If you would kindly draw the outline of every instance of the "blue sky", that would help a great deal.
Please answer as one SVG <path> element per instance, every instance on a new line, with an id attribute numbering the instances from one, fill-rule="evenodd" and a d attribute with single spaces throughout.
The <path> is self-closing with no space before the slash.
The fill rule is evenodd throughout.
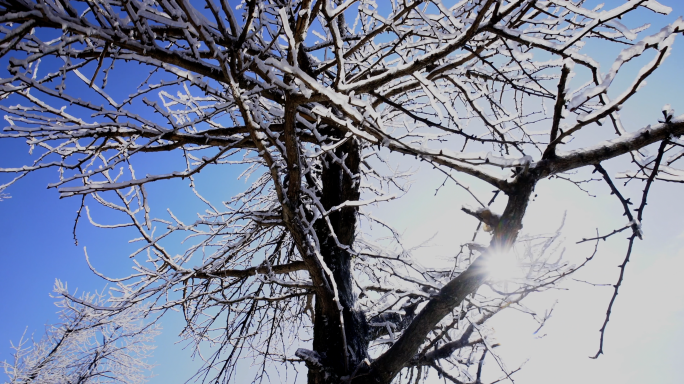
<path id="1" fill-rule="evenodd" d="M 532 358 L 515 380 L 520 383 L 602 383 L 606 382 L 639 383 L 650 381 L 661 383 L 679 383 L 684 375 L 681 347 L 684 341 L 684 280 L 680 275 L 684 268 L 684 209 L 681 203 L 682 186 L 662 183 L 654 187 L 644 221 L 645 241 L 638 242 L 606 336 L 606 354 L 597 360 L 590 360 L 598 345 L 598 333 L 610 295 L 610 289 L 568 282 L 569 290 L 542 296 L 531 304 L 542 308 L 558 299 L 554 315 L 543 332 L 548 335 L 540 339 L 533 335 L 534 323 L 515 313 L 503 317 L 494 324 L 510 369 L 528 357 Z M 8 190 L 12 197 L 0 203 L 0 284 L 2 316 L 0 331 L 0 360 L 10 359 L 9 340 L 18 340 L 24 330 L 40 338 L 45 324 L 56 321 L 55 308 L 49 294 L 56 278 L 68 282 L 70 289 L 93 291 L 104 287 L 105 283 L 88 269 L 83 252 L 85 246 L 95 266 L 113 276 L 128 275 L 130 266 L 126 256 L 134 246 L 127 243 L 131 236 L 126 230 L 106 230 L 94 228 L 83 218 L 77 228 L 79 246 L 74 245 L 72 231 L 80 198 L 59 199 L 57 191 L 45 187 L 57 178 L 56 170 L 44 170 L 30 175 Z M 424 170 L 405 199 L 382 206 L 377 211 L 404 231 L 406 240 L 417 244 L 436 233 L 431 247 L 425 249 L 426 255 L 448 257 L 455 242 L 453 232 L 472 233 L 472 222 L 454 222 L 461 204 L 468 201 L 466 195 L 451 185 L 432 196 L 443 179 L 429 170 Z M 601 184 L 595 185 L 598 197 L 589 197 L 571 185 L 557 179 L 541 182 L 524 225 L 527 233 L 545 232 L 558 225 L 563 214 L 567 212 L 565 231 L 570 257 L 578 260 L 587 255 L 587 247 L 574 247 L 572 243 L 591 234 L 596 226 L 606 232 L 623 224 L 620 205 Z M 627 130 L 633 130 L 657 121 L 663 104 L 671 103 L 677 114 L 684 113 L 684 70 L 684 39 L 680 36 L 674 46 L 674 52 L 641 92 L 621 111 Z M 189 351 L 174 343 L 182 321 L 172 314 L 162 322 L 164 327 L 154 358 L 159 364 L 152 383 L 177 383 L 190 376 L 198 365 L 189 358 Z M 200 207 L 183 181 L 164 181 L 149 188 L 154 210 L 161 212 L 169 206 L 182 218 L 194 221 L 194 212 Z M 615 282 L 626 244 L 621 238 L 602 243 L 598 259 L 576 278 L 599 283 Z M 242 170 L 224 167 L 206 170 L 198 178 L 198 183 L 214 202 L 224 200 L 242 188 L 243 182 L 235 180 Z M 24 165 L 30 158 L 24 145 L 17 141 L 0 139 L 0 167 Z M 659 27 L 684 13 L 684 5 L 679 1 L 665 0 L 661 2 L 674 8 L 671 16 L 643 19 Z M 163 168 L 178 159 L 155 156 L 145 166 L 151 171 Z M 609 66 L 617 52 L 599 50 L 589 46 L 587 51 Z M 94 209 L 95 216 L 102 221 L 113 224 L 117 217 Z M 124 92 L 129 79 L 115 79 L 110 84 Z M 612 172 L 620 171 L 623 164 L 618 161 L 607 164 Z M 638 196 L 640 185 L 629 185 L 626 190 L 634 196 Z M 634 67 L 625 69 L 625 77 L 639 68 Z M 652 28 L 639 36 L 654 33 Z"/>

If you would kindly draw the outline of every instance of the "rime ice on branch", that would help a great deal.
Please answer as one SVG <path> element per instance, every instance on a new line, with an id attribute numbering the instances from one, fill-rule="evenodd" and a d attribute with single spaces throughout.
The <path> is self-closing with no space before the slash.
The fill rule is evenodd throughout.
<path id="1" fill-rule="evenodd" d="M 646 37 L 647 26 L 626 26 L 621 19 L 630 12 L 671 12 L 655 0 L 631 0 L 609 10 L 564 0 L 376 1 L 364 0 L 231 1 L 140 0 L 0 0 L 0 50 L 8 65 L 0 83 L 1 110 L 7 123 L 0 137 L 25 139 L 34 162 L 0 171 L 13 177 L 0 187 L 0 193 L 31 172 L 51 167 L 60 171 L 51 185 L 64 197 L 80 197 L 79 216 L 102 228 L 128 227 L 136 231 L 133 274 L 118 279 L 91 268 L 116 286 L 115 305 L 122 309 L 148 302 L 154 311 L 180 310 L 188 324 L 181 335 L 199 349 L 207 342 L 210 352 L 196 377 L 212 381 L 234 379 L 239 357 L 254 357 L 260 366 L 255 379 L 268 381 L 268 367 L 307 367 L 309 383 L 364 383 L 417 382 L 433 370 L 453 382 L 481 383 L 484 358 L 499 360 L 486 322 L 504 308 L 517 307 L 528 294 L 547 289 L 575 270 L 553 255 L 558 236 L 518 238 L 528 202 L 537 183 L 552 176 L 580 183 L 565 173 L 588 165 L 602 171 L 601 162 L 620 156 L 631 157 L 636 168 L 618 176 L 646 181 L 636 217 L 631 217 L 629 203 L 604 169 L 601 174 L 631 219 L 624 229 L 639 237 L 648 192 L 654 181 L 684 181 L 677 163 L 682 157 L 684 118 L 664 107 L 662 119 L 645 128 L 622 125 L 619 110 L 670 53 L 675 36 L 684 30 L 682 18 Z M 400 169 L 391 151 L 434 166 L 473 197 L 479 208 L 465 211 L 484 223 L 491 236 L 489 244 L 468 243 L 448 266 L 421 267 L 391 224 L 373 216 L 368 208 L 405 195 L 412 175 Z M 171 179 L 184 179 L 204 206 L 194 222 L 184 222 L 172 213 L 155 214 L 145 186 Z M 194 182 L 203 169 L 235 169 L 251 184 L 220 204 L 205 197 Z M 488 280 L 487 259 L 507 252 L 516 242 L 528 244 L 518 261 L 527 272 L 511 284 Z M 621 67 L 639 56 L 651 57 L 624 92 L 613 98 L 607 95 Z M 581 49 L 590 41 L 622 48 L 607 73 Z M 507 197 L 504 211 L 493 215 L 489 196 L 480 196 L 464 182 L 467 176 Z M 609 140 L 569 151 L 567 143 L 597 131 Z M 99 223 L 94 205 L 114 210 L 126 220 L 112 224 Z M 179 235 L 189 240 L 180 254 L 169 250 Z M 145 175 L 135 172 L 153 162 L 163 171 Z M 644 155 L 643 147 L 659 144 L 657 156 Z M 502 378 L 514 373 L 500 364 Z"/>
<path id="2" fill-rule="evenodd" d="M 12 346 L 14 359 L 13 363 L 1 362 L 4 370 L 9 379 L 8 384 L 34 383 L 39 384 L 66 383 L 145 383 L 153 366 L 147 362 L 154 348 L 151 343 L 160 330 L 153 324 L 145 324 L 144 318 L 147 313 L 144 307 L 136 305 L 125 308 L 117 308 L 109 306 L 103 294 L 84 294 L 77 298 L 69 294 L 64 283 L 57 280 L 54 291 L 56 295 L 60 322 L 47 327 L 45 335 L 38 341 L 30 341 L 24 336 L 17 344 Z M 104 312 L 116 311 L 114 318 Z"/>

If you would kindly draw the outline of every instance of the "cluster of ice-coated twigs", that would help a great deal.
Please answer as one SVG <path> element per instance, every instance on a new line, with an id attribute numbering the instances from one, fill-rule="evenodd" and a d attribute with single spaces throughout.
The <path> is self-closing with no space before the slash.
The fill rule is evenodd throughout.
<path id="1" fill-rule="evenodd" d="M 639 213 L 625 226 L 638 236 L 648 189 L 654 180 L 683 181 L 674 163 L 681 158 L 684 120 L 665 107 L 662 122 L 639 130 L 623 126 L 618 111 L 669 54 L 673 40 L 684 28 L 681 18 L 649 37 L 637 37 L 647 26 L 626 26 L 620 19 L 632 11 L 668 13 L 670 9 L 653 0 L 631 0 L 607 10 L 584 1 L 546 0 L 387 1 L 271 0 L 190 2 L 186 0 L 0 0 L 0 53 L 7 67 L 0 81 L 1 106 L 7 125 L 0 137 L 25 139 L 34 157 L 33 163 L 0 171 L 16 176 L 0 187 L 0 193 L 30 172 L 46 168 L 59 169 L 59 179 L 49 185 L 64 197 L 81 196 L 79 215 L 104 228 L 132 227 L 137 233 L 133 275 L 116 279 L 94 271 L 117 285 L 107 310 L 118 314 L 147 302 L 153 311 L 182 310 L 187 324 L 182 335 L 199 346 L 210 344 L 198 379 L 212 382 L 233 380 L 240 357 L 256 358 L 258 380 L 268 380 L 269 363 L 306 364 L 310 383 L 418 381 L 433 369 L 452 382 L 481 382 L 484 357 L 493 352 L 486 328 L 487 319 L 576 270 L 551 256 L 555 235 L 530 240 L 519 261 L 527 272 L 510 283 L 487 282 L 487 261 L 507 252 L 518 239 L 528 201 L 538 181 L 623 155 L 631 156 L 638 169 L 622 176 L 648 180 Z M 405 194 L 411 174 L 400 170 L 393 151 L 435 166 L 468 191 L 480 207 L 463 211 L 479 219 L 491 235 L 490 244 L 468 243 L 449 266 L 427 268 L 416 262 L 396 231 L 364 208 Z M 146 185 L 170 179 L 185 179 L 206 209 L 192 222 L 184 222 L 169 211 L 168 216 L 153 215 Z M 219 167 L 241 171 L 251 182 L 245 190 L 218 203 L 205 198 L 194 182 L 201 170 Z M 607 92 L 622 66 L 644 54 L 652 57 L 622 94 L 610 99 Z M 462 181 L 467 174 L 508 196 L 505 210 L 497 215 L 487 209 L 489 196 L 479 196 Z M 607 72 L 581 48 L 593 43 L 625 47 Z M 97 204 L 123 214 L 125 222 L 101 225 L 89 208 Z M 609 140 L 567 151 L 566 144 L 577 137 Z M 661 142 L 657 157 L 642 156 L 640 148 Z M 372 223 L 391 239 L 372 240 L 379 232 L 361 233 Z M 182 234 L 188 245 L 179 253 L 170 243 Z M 157 162 L 156 173 L 143 175 L 135 171 Z M 630 212 L 607 172 L 600 172 Z"/>
<path id="2" fill-rule="evenodd" d="M 85 294 L 80 296 L 78 302 L 71 299 L 65 284 L 57 281 L 55 287 L 60 322 L 48 327 L 44 336 L 39 341 L 23 337 L 13 348 L 14 361 L 10 363 L 2 363 L 10 384 L 34 383 L 39 384 L 64 383 L 144 383 L 152 366 L 146 362 L 154 348 L 150 343 L 159 332 L 158 327 L 153 324 L 146 324 L 144 317 L 147 311 L 140 305 L 132 306 L 117 312 L 116 316 L 103 317 L 97 308 L 107 304 L 104 294 Z"/>

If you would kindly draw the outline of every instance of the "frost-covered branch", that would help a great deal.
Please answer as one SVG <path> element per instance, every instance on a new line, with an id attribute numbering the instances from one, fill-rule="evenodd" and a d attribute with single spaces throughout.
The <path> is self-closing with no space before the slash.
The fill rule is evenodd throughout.
<path id="1" fill-rule="evenodd" d="M 259 367 L 256 380 L 268 380 L 268 367 L 297 360 L 305 364 L 311 382 L 390 383 L 408 371 L 413 382 L 435 369 L 454 382 L 480 381 L 485 359 L 497 359 L 487 332 L 487 319 L 507 308 L 520 306 L 526 296 L 555 286 L 576 269 L 547 258 L 558 239 L 557 233 L 534 244 L 520 236 L 528 205 L 537 185 L 558 178 L 580 185 L 567 171 L 594 166 L 627 210 L 629 200 L 617 190 L 602 163 L 621 156 L 631 158 L 635 167 L 617 176 L 646 181 L 647 191 L 660 181 L 684 182 L 681 165 L 684 118 L 664 107 L 662 120 L 642 129 L 623 124 L 619 112 L 667 58 L 684 25 L 681 18 L 644 37 L 648 26 L 627 24 L 631 14 L 671 12 L 655 0 L 624 1 L 610 10 L 564 0 L 505 0 L 376 2 L 368 0 L 213 1 L 196 4 L 184 0 L 68 1 L 0 0 L 0 55 L 9 63 L 0 80 L 0 107 L 6 123 L 0 139 L 26 141 L 31 161 L 0 168 L 0 194 L 29 175 L 47 168 L 58 170 L 50 186 L 66 198 L 77 195 L 91 224 L 107 230 L 131 230 L 133 249 L 123 255 L 134 270 L 126 276 L 111 276 L 86 254 L 90 270 L 114 284 L 110 304 L 122 313 L 146 304 L 151 313 L 180 310 L 186 322 L 182 335 L 205 361 L 196 377 L 217 382 L 234 380 L 239 359 L 252 356 Z M 402 232 L 375 210 L 410 194 L 411 179 L 421 163 L 437 168 L 483 208 L 464 208 L 464 219 L 477 218 L 475 236 L 446 261 L 435 256 L 423 264 L 424 249 L 404 243 Z M 490 280 L 490 261 L 523 244 L 531 250 L 524 255 L 528 275 L 509 292 Z M 583 50 L 588 41 L 622 49 L 606 70 Z M 611 99 L 618 74 L 627 64 L 651 55 L 623 93 Z M 192 197 L 173 207 L 158 206 L 159 186 L 169 195 L 187 187 Z M 487 204 L 493 186 L 495 196 L 507 196 L 503 211 L 495 213 Z M 635 220 L 628 211 L 629 227 L 639 234 L 645 197 Z M 645 156 L 644 147 L 661 144 L 658 156 Z M 596 134 L 613 139 L 577 148 L 574 143 L 595 142 Z M 478 338 L 471 337 L 465 324 L 476 324 Z M 474 242 L 478 236 L 491 236 L 482 244 Z"/>
<path id="2" fill-rule="evenodd" d="M 148 311 L 141 306 L 136 306 L 120 311 L 113 315 L 107 311 L 102 312 L 93 308 L 107 305 L 107 300 L 102 294 L 82 295 L 78 301 L 73 301 L 66 290 L 66 286 L 57 280 L 55 290 L 59 311 L 59 323 L 47 326 L 45 335 L 37 341 L 27 338 L 25 334 L 17 343 L 12 345 L 14 361 L 2 363 L 11 384 L 40 383 L 145 383 L 153 366 L 148 361 L 154 348 L 152 341 L 159 332 L 159 327 L 145 320 Z"/>

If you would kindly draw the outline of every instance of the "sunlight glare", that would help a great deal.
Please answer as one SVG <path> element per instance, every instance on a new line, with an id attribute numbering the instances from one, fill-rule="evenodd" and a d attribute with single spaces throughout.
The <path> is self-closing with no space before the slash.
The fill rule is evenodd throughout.
<path id="1" fill-rule="evenodd" d="M 490 282 L 501 282 L 510 281 L 524 277 L 522 267 L 518 261 L 516 255 L 512 252 L 496 252 L 487 256 L 486 264 L 486 268 Z"/>

